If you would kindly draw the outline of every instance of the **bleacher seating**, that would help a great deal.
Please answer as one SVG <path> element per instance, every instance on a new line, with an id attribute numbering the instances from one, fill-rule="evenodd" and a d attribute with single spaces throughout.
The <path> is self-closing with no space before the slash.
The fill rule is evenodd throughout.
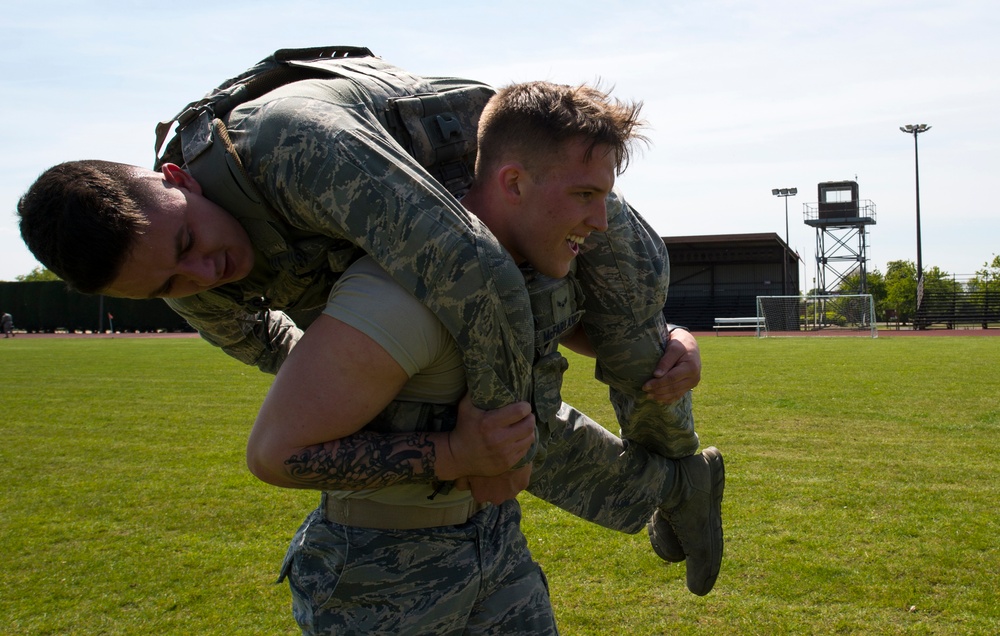
<path id="1" fill-rule="evenodd" d="M 915 319 L 915 326 L 921 330 L 936 325 L 942 325 L 949 329 L 953 329 L 960 325 L 976 326 L 985 329 L 990 328 L 991 322 L 995 327 L 1000 321 L 1000 292 L 977 291 L 973 292 L 925 293 Z"/>

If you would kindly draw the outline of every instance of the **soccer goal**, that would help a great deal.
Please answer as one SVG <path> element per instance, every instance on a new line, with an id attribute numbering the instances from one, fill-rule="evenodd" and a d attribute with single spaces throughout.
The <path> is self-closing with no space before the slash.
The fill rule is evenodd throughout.
<path id="1" fill-rule="evenodd" d="M 757 296 L 758 337 L 800 335 L 853 335 L 877 338 L 877 328 L 874 310 L 874 302 L 871 294 L 839 294 L 835 295 L 795 296 Z"/>

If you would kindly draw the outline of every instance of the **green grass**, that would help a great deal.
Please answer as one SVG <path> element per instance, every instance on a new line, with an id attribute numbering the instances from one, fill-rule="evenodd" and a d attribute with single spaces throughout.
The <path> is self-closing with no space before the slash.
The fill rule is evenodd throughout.
<path id="1" fill-rule="evenodd" d="M 666 565 L 653 555 L 644 533 L 623 536 L 585 523 L 524 494 L 525 532 L 548 577 L 562 634 L 991 634 L 1000 632 L 1000 396 L 1000 338 L 702 338 L 704 373 L 694 401 L 701 442 L 723 449 L 728 470 L 725 506 L 726 556 L 716 590 L 702 598 L 685 591 L 683 565 Z M 288 540 L 316 499 L 315 493 L 281 490 L 257 482 L 243 467 L 244 442 L 270 378 L 230 360 L 197 339 L 19 339 L 1 342 L 3 422 L 0 426 L 0 534 L 5 559 L 0 574 L 0 634 L 296 634 L 286 586 L 273 584 Z M 613 421 L 605 390 L 592 379 L 589 361 L 573 356 L 564 396 L 605 424 Z"/>

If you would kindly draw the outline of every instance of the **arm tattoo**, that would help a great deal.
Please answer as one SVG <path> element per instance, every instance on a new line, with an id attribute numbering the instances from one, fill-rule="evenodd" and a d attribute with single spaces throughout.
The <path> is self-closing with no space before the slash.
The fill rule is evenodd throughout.
<path id="1" fill-rule="evenodd" d="M 389 434 L 361 431 L 348 437 L 308 447 L 284 462 L 288 474 L 303 487 L 326 490 L 358 490 L 383 487 L 401 483 L 435 483 L 434 471 L 436 457 L 434 444 L 427 439 L 426 433 Z"/>

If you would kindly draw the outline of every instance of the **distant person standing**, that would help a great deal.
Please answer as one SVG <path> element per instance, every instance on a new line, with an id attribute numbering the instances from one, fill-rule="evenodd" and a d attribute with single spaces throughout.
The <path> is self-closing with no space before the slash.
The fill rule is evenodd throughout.
<path id="1" fill-rule="evenodd" d="M 11 314 L 7 312 L 4 312 L 0 321 L 2 321 L 2 328 L 5 338 L 14 337 L 13 328 L 13 319 Z"/>

